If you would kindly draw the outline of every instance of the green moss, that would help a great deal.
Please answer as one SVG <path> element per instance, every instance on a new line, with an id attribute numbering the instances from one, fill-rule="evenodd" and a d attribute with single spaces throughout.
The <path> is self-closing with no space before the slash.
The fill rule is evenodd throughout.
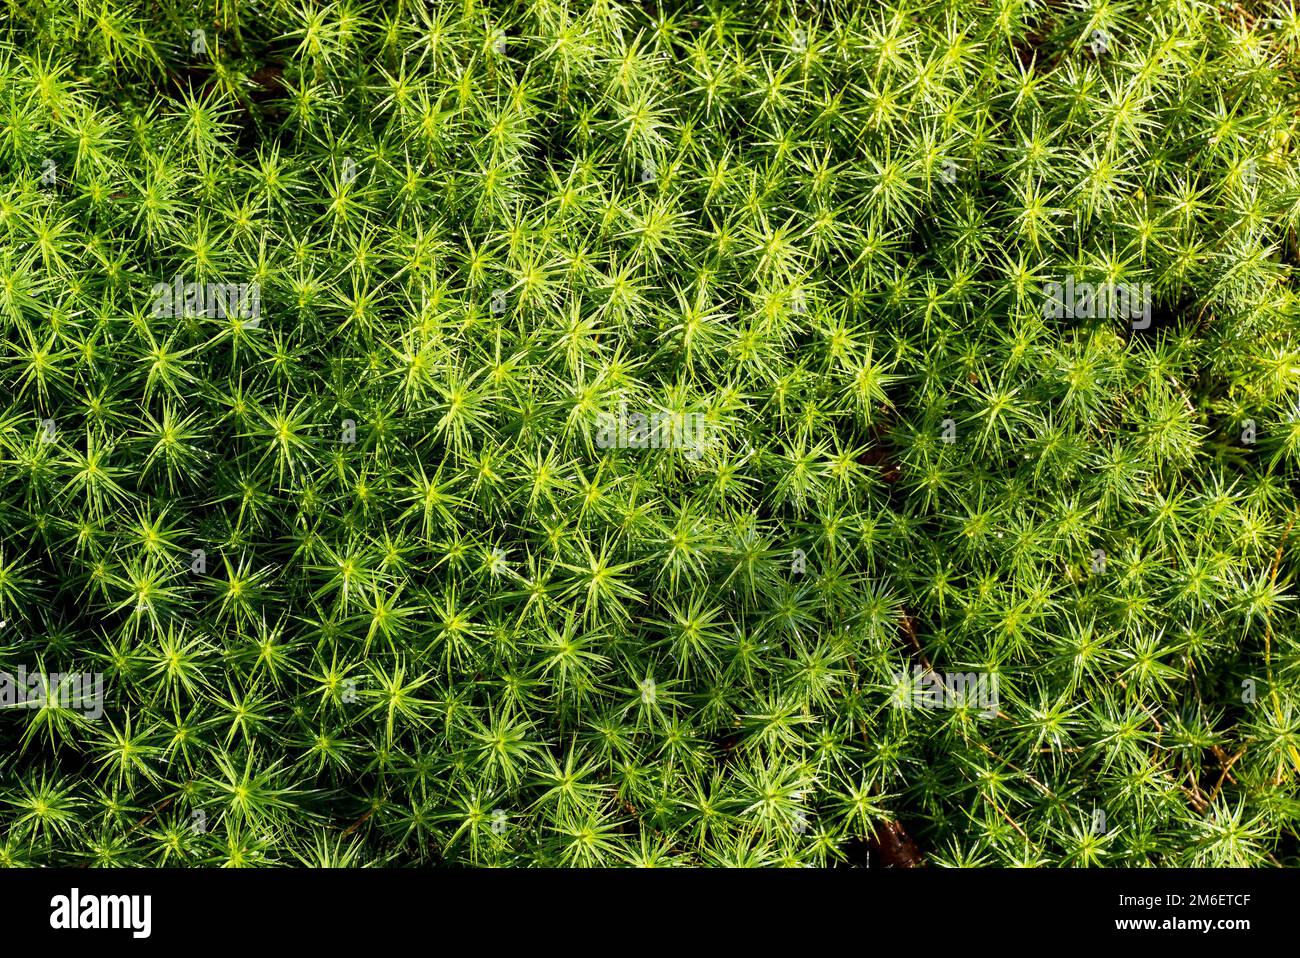
<path id="1" fill-rule="evenodd" d="M 0 862 L 12 864 L 798 864 L 927 861 L 943 864 L 1259 865 L 1296 863 L 1300 632 L 1294 600 L 1300 375 L 1296 294 L 1300 16 L 1288 5 L 963 3 L 707 4 L 658 15 L 612 2 L 218 4 L 6 0 L 0 42 L 0 671 L 102 674 L 102 716 L 84 703 L 0 713 Z"/>

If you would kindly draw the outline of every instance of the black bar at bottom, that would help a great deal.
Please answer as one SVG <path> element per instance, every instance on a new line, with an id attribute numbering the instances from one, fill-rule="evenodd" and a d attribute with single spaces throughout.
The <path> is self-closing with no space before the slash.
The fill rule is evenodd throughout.
<path id="1" fill-rule="evenodd" d="M 444 947 L 465 947 L 464 936 L 495 948 L 512 944 L 593 950 L 635 942 L 674 948 L 758 941 L 768 947 L 821 948 L 845 934 L 868 950 L 914 936 L 916 941 L 979 944 L 1098 940 L 1183 941 L 1192 936 L 1222 948 L 1258 933 L 1286 933 L 1300 886 L 1292 871 L 925 870 L 616 871 L 468 870 L 150 870 L 37 869 L 0 872 L 0 913 L 7 945 L 60 940 L 81 946 L 111 941 L 126 948 L 208 941 L 219 948 L 241 939 L 262 948 L 279 943 L 328 949 L 382 946 L 405 935 L 456 935 L 441 942 Z"/>

